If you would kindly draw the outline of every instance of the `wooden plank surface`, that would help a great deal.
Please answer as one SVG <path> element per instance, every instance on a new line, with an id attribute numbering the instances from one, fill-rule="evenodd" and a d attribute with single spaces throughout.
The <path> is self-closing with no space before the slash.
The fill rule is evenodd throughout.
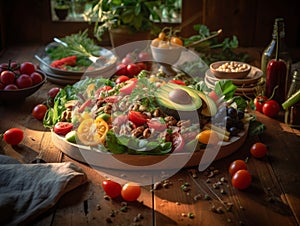
<path id="1" fill-rule="evenodd" d="M 50 132 L 43 127 L 41 122 L 34 119 L 31 115 L 31 108 L 45 99 L 47 91 L 56 84 L 46 83 L 38 92 L 21 103 L 0 104 L 0 132 L 16 125 L 25 130 L 26 136 L 22 144 L 13 147 L 0 142 L 0 153 L 12 156 L 25 163 L 29 163 L 43 150 L 42 158 L 49 162 L 56 162 L 71 161 L 81 167 L 87 175 L 89 182 L 64 195 L 54 207 L 34 221 L 31 225 L 154 225 L 272 225 L 299 225 L 300 213 L 300 199 L 299 160 L 300 131 L 292 129 L 280 122 L 281 118 L 271 119 L 257 112 L 257 119 L 266 125 L 266 132 L 260 137 L 248 137 L 245 143 L 238 151 L 223 159 L 216 161 L 204 172 L 198 172 L 196 167 L 184 169 L 169 178 L 166 174 L 161 186 L 154 190 L 151 185 L 143 186 L 141 195 L 137 201 L 128 203 L 127 213 L 121 211 L 124 201 L 120 198 L 112 200 L 105 199 L 101 183 L 105 177 L 110 176 L 107 172 L 95 169 L 88 165 L 77 162 L 65 155 L 53 145 Z M 237 159 L 248 159 L 248 168 L 252 175 L 253 179 L 251 187 L 243 191 L 236 190 L 231 185 L 228 171 L 229 163 Z M 33 54 L 39 46 L 22 48 L 18 47 L 8 52 L 7 57 L 22 61 L 27 60 L 33 60 Z M 262 159 L 256 159 L 250 156 L 249 151 L 250 146 L 256 141 L 261 141 L 267 144 L 269 148 L 267 156 Z M 120 179 L 127 180 L 120 172 Z M 136 218 L 140 213 L 144 217 Z M 5 57 L 1 56 L 1 63 Z M 108 223 L 109 219 L 113 222 Z"/>

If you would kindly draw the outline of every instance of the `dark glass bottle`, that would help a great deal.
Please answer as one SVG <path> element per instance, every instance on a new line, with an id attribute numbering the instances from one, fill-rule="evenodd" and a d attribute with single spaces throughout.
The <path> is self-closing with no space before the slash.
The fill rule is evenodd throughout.
<path id="1" fill-rule="evenodd" d="M 287 95 L 287 93 L 291 79 L 290 72 L 291 68 L 292 60 L 287 47 L 285 40 L 285 34 L 284 19 L 282 18 L 276 18 L 274 24 L 272 39 L 270 43 L 265 49 L 263 52 L 261 59 L 261 69 L 263 73 L 264 79 L 266 80 L 267 65 L 270 60 L 275 58 L 277 41 L 277 32 L 279 35 L 278 39 L 279 43 L 279 49 L 278 51 L 279 55 L 279 59 L 285 61 L 287 68 L 287 77 L 286 75 L 287 81 L 285 85 L 284 84 L 285 90 L 285 95 Z"/>
<path id="2" fill-rule="evenodd" d="M 300 101 L 298 101 L 298 102 L 291 106 L 286 109 L 285 114 L 285 123 L 294 128 L 300 129 Z M 289 91 L 287 95 L 287 98 L 291 97 L 293 94 L 300 90 L 300 74 L 296 69 L 293 74 L 292 82 L 290 86 Z"/>

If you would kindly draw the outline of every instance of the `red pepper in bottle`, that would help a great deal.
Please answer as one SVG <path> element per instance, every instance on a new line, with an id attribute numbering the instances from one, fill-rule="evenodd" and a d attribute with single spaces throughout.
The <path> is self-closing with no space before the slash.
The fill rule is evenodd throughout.
<path id="1" fill-rule="evenodd" d="M 282 104 L 285 100 L 287 81 L 287 68 L 286 63 L 282 60 L 279 59 L 279 31 L 277 30 L 276 54 L 275 59 L 270 60 L 267 66 L 266 81 L 266 87 L 265 94 L 269 99 L 272 95 L 274 91 L 274 94 L 273 99 L 277 101 L 278 103 Z"/>

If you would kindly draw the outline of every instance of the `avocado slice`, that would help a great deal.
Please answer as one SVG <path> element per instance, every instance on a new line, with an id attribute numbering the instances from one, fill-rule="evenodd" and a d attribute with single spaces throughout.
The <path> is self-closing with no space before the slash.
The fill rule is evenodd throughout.
<path id="1" fill-rule="evenodd" d="M 159 88 L 155 94 L 156 99 L 162 110 L 169 115 L 171 115 L 178 119 L 178 118 L 183 116 L 189 118 L 189 116 L 193 117 L 192 114 L 196 111 L 198 112 L 201 108 L 202 104 L 202 100 L 196 91 L 189 87 L 171 83 L 167 83 Z"/>
<path id="2" fill-rule="evenodd" d="M 203 102 L 201 113 L 202 115 L 210 117 L 214 116 L 217 113 L 218 109 L 215 103 L 212 98 L 211 98 L 202 92 L 200 91 L 196 91 L 198 95 L 199 95 Z"/>

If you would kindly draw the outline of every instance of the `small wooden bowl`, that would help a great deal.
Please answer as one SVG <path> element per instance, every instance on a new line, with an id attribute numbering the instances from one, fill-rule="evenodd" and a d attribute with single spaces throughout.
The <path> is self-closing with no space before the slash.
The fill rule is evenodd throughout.
<path id="1" fill-rule="evenodd" d="M 215 62 L 210 65 L 210 69 L 216 78 L 223 79 L 240 79 L 244 78 L 249 74 L 251 70 L 251 66 L 248 64 L 243 62 L 233 61 L 219 61 Z M 225 71 L 224 67 L 228 69 Z M 238 70 L 233 70 L 236 69 Z"/>

